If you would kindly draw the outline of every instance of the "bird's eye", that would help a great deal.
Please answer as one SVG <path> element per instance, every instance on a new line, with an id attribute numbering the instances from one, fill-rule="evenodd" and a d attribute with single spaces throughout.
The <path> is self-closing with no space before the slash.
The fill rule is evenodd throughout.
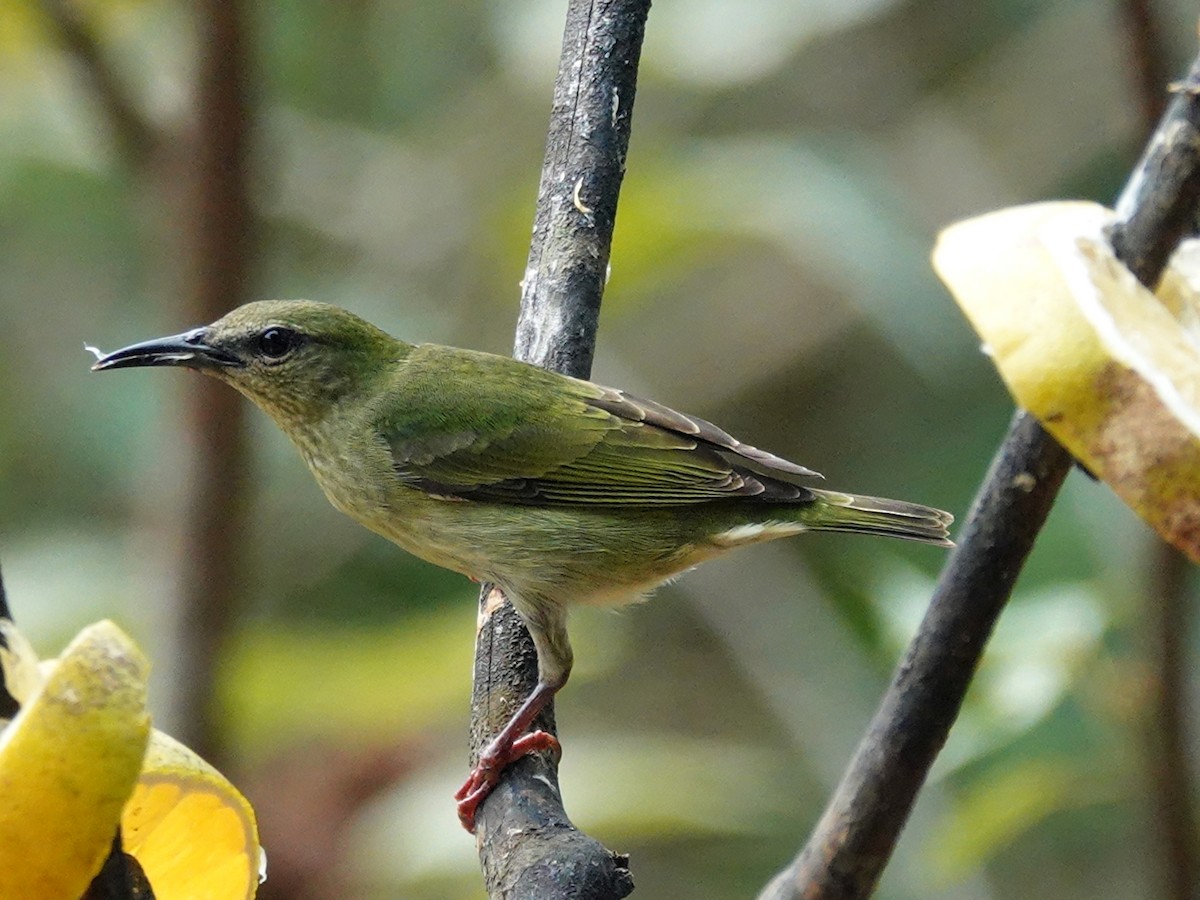
<path id="1" fill-rule="evenodd" d="M 296 332 L 289 329 L 277 326 L 272 326 L 262 331 L 257 340 L 259 354 L 269 360 L 278 360 L 283 358 L 299 344 L 301 336 Z"/>

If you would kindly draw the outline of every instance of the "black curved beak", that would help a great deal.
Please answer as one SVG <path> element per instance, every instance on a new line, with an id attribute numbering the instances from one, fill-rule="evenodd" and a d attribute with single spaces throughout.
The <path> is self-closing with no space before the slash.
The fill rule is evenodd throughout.
<path id="1" fill-rule="evenodd" d="M 196 369 L 222 369 L 242 366 L 243 362 L 233 355 L 207 342 L 208 328 L 198 328 L 182 334 L 147 341 L 135 344 L 101 357 L 91 368 L 96 371 L 130 367 L 169 366 L 178 366 Z"/>

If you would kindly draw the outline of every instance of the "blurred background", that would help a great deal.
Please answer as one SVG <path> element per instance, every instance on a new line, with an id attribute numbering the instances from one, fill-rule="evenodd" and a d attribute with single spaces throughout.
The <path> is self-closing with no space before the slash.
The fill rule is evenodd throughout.
<path id="1" fill-rule="evenodd" d="M 84 342 L 107 349 L 200 324 L 251 298 L 302 297 L 339 303 L 403 338 L 510 352 L 566 4 L 544 0 L 297 0 L 191 6 L 169 0 L 8 0 L 0 9 L 0 555 L 16 620 L 48 655 L 88 621 L 113 617 L 152 655 L 157 723 L 218 759 L 255 803 L 272 868 L 261 897 L 482 898 L 473 841 L 459 829 L 450 795 L 464 776 L 476 586 L 414 560 L 332 510 L 283 436 L 231 392 L 181 372 L 90 373 Z M 1154 97 L 1140 87 L 1182 76 L 1195 49 L 1195 5 L 1057 0 L 657 0 L 650 14 L 594 377 L 718 422 L 741 438 L 823 471 L 831 486 L 929 503 L 963 515 L 1011 416 L 1011 400 L 927 260 L 937 230 L 958 216 L 1054 196 L 1112 201 L 1140 150 Z M 579 826 L 631 859 L 639 896 L 719 900 L 752 896 L 799 847 L 838 777 L 926 603 L 944 552 L 867 538 L 815 536 L 743 552 L 683 577 L 643 607 L 575 615 L 576 672 L 558 704 L 566 806 Z M 1073 473 L 1039 541 L 952 735 L 878 892 L 880 898 L 1171 897 L 1163 854 L 1154 745 L 1159 654 L 1146 609 L 1162 558 L 1145 528 L 1102 486 Z M 1189 673 L 1200 649 L 1194 627 L 1174 629 Z M 1194 707 L 1194 679 L 1187 674 L 1174 708 Z"/>

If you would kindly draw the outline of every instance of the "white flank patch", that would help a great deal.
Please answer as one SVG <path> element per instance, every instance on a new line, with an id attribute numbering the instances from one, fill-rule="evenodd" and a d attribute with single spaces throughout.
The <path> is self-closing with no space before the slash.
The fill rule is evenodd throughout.
<path id="1" fill-rule="evenodd" d="M 785 522 L 768 522 L 740 525 L 726 531 L 719 533 L 713 537 L 714 542 L 723 545 L 732 546 L 802 533 L 807 529 L 799 523 Z"/>

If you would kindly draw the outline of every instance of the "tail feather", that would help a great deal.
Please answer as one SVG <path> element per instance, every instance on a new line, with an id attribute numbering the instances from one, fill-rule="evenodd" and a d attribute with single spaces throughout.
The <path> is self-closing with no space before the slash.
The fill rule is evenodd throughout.
<path id="1" fill-rule="evenodd" d="M 934 508 L 909 502 L 816 489 L 810 489 L 817 499 L 815 504 L 806 511 L 804 522 L 812 530 L 874 534 L 950 547 L 954 544 L 949 538 L 948 526 L 954 521 L 951 514 Z"/>

